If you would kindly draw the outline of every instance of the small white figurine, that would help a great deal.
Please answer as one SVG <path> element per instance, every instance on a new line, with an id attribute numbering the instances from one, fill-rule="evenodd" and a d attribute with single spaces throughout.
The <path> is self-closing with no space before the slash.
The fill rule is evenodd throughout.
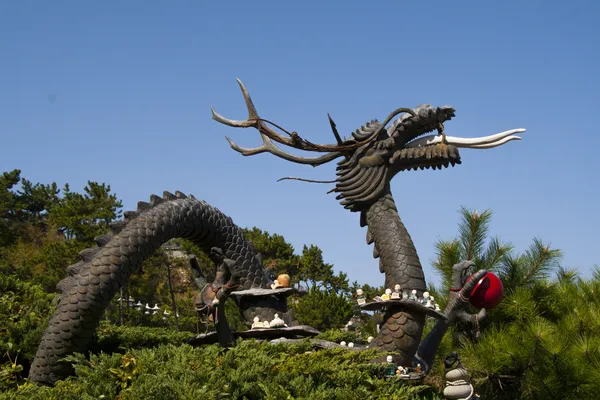
<path id="1" fill-rule="evenodd" d="M 441 312 L 439 311 L 441 311 L 439 306 L 436 302 L 435 305 L 435 311 Z"/>
<path id="2" fill-rule="evenodd" d="M 359 305 L 362 305 L 366 303 L 366 297 L 363 292 L 363 290 L 359 288 L 357 291 L 357 300 Z"/>
<path id="3" fill-rule="evenodd" d="M 427 291 L 423 293 L 423 296 L 421 300 L 421 303 L 425 305 L 429 299 L 430 295 Z"/>
<path id="4" fill-rule="evenodd" d="M 375 337 L 370 336 L 367 338 L 367 342 L 370 343 L 371 343 L 374 338 Z"/>
<path id="5" fill-rule="evenodd" d="M 269 321 L 265 320 L 263 323 L 263 327 L 265 328 L 269 328 L 270 326 L 270 325 Z"/>
<path id="6" fill-rule="evenodd" d="M 381 297 L 383 301 L 386 301 L 391 299 L 391 293 L 393 292 L 389 288 L 385 290 L 385 295 L 384 293 Z"/>
<path id="7" fill-rule="evenodd" d="M 388 363 L 392 363 L 393 361 L 393 357 L 390 355 L 389 354 L 386 358 L 386 362 Z"/>
<path id="8" fill-rule="evenodd" d="M 408 291 L 404 290 L 402 292 L 402 299 L 405 300 L 409 298 L 409 296 Z"/>
<path id="9" fill-rule="evenodd" d="M 433 296 L 430 296 L 429 300 L 426 305 L 427 307 L 431 308 L 435 308 L 435 303 L 434 299 L 435 300 Z"/>
<path id="10" fill-rule="evenodd" d="M 340 344 L 341 346 L 345 347 L 346 346 L 346 342 L 345 341 L 341 341 Z"/>
<path id="11" fill-rule="evenodd" d="M 394 288 L 394 290 L 392 294 L 391 293 L 391 298 L 394 299 L 400 299 L 401 295 L 401 286 L 398 284 L 396 284 Z"/>
<path id="12" fill-rule="evenodd" d="M 417 297 L 417 293 L 416 289 L 413 289 L 410 294 L 409 297 L 409 299 L 414 301 L 418 301 Z"/>
<path id="13" fill-rule="evenodd" d="M 275 313 L 274 318 L 269 324 L 269 327 L 274 328 L 276 328 L 287 327 L 287 326 L 283 320 L 279 318 L 279 315 Z"/>
<path id="14" fill-rule="evenodd" d="M 264 329 L 264 323 L 262 322 L 260 322 L 260 320 L 258 316 L 255 316 L 253 321 L 254 321 L 251 327 L 251 329 Z"/>
<path id="15" fill-rule="evenodd" d="M 348 343 L 348 347 L 351 348 L 355 347 L 354 346 L 354 344 L 355 343 L 352 342 Z"/>

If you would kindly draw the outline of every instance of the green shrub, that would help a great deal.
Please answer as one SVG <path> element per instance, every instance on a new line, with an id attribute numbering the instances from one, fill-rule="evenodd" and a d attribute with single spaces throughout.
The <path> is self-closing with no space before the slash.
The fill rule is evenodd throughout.
<path id="1" fill-rule="evenodd" d="M 240 341 L 235 348 L 226 350 L 216 345 L 195 348 L 188 345 L 162 345 L 154 349 L 133 350 L 125 354 L 107 354 L 93 355 L 88 362 L 81 356 L 68 357 L 75 367 L 76 375 L 50 388 L 27 384 L 0 397 L 4 399 L 52 400 L 93 399 L 147 400 L 152 399 L 170 400 L 181 399 L 302 399 L 396 399 L 443 398 L 426 387 L 383 377 L 383 365 L 369 363 L 375 352 L 350 352 L 342 349 L 332 350 L 309 351 L 312 347 L 308 341 L 292 345 L 260 343 L 252 340 Z"/>

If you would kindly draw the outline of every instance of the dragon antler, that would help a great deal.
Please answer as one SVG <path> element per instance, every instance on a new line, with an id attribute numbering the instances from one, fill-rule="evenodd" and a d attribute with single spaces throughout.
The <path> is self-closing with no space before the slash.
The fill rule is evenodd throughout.
<path id="1" fill-rule="evenodd" d="M 376 131 L 366 139 L 358 142 L 347 144 L 341 144 L 336 131 L 332 125 L 338 144 L 315 144 L 299 136 L 297 132 L 289 132 L 271 121 L 260 118 L 247 90 L 241 80 L 237 79 L 247 106 L 249 117 L 245 120 L 236 120 L 228 119 L 220 115 L 211 106 L 212 118 L 216 121 L 229 126 L 245 128 L 253 127 L 259 131 L 263 144 L 254 148 L 245 148 L 238 145 L 228 137 L 226 137 L 232 149 L 245 156 L 250 156 L 266 152 L 288 161 L 315 166 L 324 164 L 344 155 L 345 153 L 364 145 L 376 139 L 393 117 L 404 112 L 415 115 L 411 109 L 400 108 L 391 113 Z M 273 141 L 299 150 L 315 152 L 328 152 L 324 156 L 310 158 L 295 155 L 286 152 L 275 145 Z M 285 137 L 270 128 L 268 124 L 272 125 L 286 133 L 290 137 Z"/>

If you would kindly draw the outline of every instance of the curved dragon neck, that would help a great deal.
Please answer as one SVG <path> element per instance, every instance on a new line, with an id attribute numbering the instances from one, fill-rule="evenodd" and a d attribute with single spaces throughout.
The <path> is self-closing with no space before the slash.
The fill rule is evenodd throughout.
<path id="1" fill-rule="evenodd" d="M 72 372 L 70 365 L 58 361 L 70 353 L 86 351 L 106 307 L 117 291 L 140 266 L 142 262 L 164 243 L 173 238 L 188 238 L 205 250 L 215 247 L 223 248 L 225 256 L 233 262 L 231 267 L 239 277 L 242 288 L 268 287 L 269 279 L 260 261 L 256 258 L 251 244 L 245 240 L 241 230 L 231 219 L 207 203 L 191 198 L 185 198 L 183 194 L 178 198 L 165 194 L 167 202 L 153 195 L 153 204 L 139 202 L 137 211 L 125 213 L 127 219 L 111 225 L 113 233 L 97 238 L 98 247 L 81 252 L 82 261 L 68 268 L 70 276 L 62 280 L 57 287 L 63 292 L 58 308 L 51 320 L 38 348 L 29 376 L 32 381 L 52 384 Z"/>
<path id="2" fill-rule="evenodd" d="M 380 271 L 385 274 L 385 288 L 393 288 L 395 284 L 400 284 L 403 290 L 416 289 L 419 293 L 425 291 L 426 287 L 422 267 L 414 244 L 406 228 L 400 218 L 393 198 L 388 186 L 383 195 L 374 203 L 361 213 L 361 226 L 368 225 L 367 238 L 368 245 L 374 242 L 374 249 L 373 253 L 375 258 L 380 258 Z"/>

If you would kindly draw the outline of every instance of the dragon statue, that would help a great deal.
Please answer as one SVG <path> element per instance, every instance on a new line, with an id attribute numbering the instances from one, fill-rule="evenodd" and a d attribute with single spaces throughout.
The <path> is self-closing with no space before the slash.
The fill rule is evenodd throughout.
<path id="1" fill-rule="evenodd" d="M 245 156 L 269 153 L 290 162 L 318 166 L 340 158 L 337 167 L 337 178 L 332 181 L 315 181 L 336 184 L 332 190 L 345 208 L 360 214 L 360 227 L 367 226 L 367 244 L 374 244 L 373 256 L 379 259 L 379 269 L 385 276 L 386 288 L 398 284 L 422 294 L 426 289 L 424 275 L 414 244 L 399 216 L 390 188 L 390 182 L 397 173 L 403 171 L 453 166 L 461 163 L 458 148 L 485 149 L 495 147 L 520 138 L 514 135 L 525 130 L 517 129 L 479 138 L 460 138 L 445 135 L 443 124 L 456 115 L 453 108 L 422 105 L 412 109 L 400 107 L 381 122 L 373 120 L 356 130 L 349 139 L 342 140 L 331 117 L 330 122 L 337 144 L 315 144 L 260 117 L 244 85 L 238 80 L 249 114 L 248 119 L 239 121 L 224 118 L 212 109 L 213 119 L 227 126 L 258 129 L 263 145 L 255 148 L 242 148 L 227 137 L 231 148 Z M 271 279 L 260 258 L 231 219 L 212 206 L 180 192 L 173 194 L 165 192 L 162 197 L 152 195 L 149 203 L 139 201 L 137 211 L 124 212 L 124 220 L 112 223 L 110 233 L 96 238 L 97 246 L 80 252 L 81 261 L 68 268 L 68 275 L 57 286 L 62 293 L 57 310 L 51 319 L 42 339 L 28 375 L 33 382 L 52 384 L 72 373 L 72 366 L 59 360 L 73 352 L 84 352 L 88 347 L 105 309 L 113 297 L 151 253 L 171 238 L 187 238 L 226 263 L 215 281 L 205 285 L 199 297 L 209 311 L 213 311 L 220 296 L 227 296 L 232 290 L 269 289 Z M 429 369 L 444 334 L 453 321 L 471 323 L 485 317 L 485 309 L 475 316 L 466 312 L 470 292 L 487 271 L 479 271 L 466 283 L 467 272 L 473 265 L 467 261 L 454 266 L 454 287 L 444 313 L 447 318 L 440 319 L 426 338 L 421 342 L 426 314 L 418 309 L 397 306 L 387 310 L 379 333 L 369 346 L 395 353 L 393 361 L 400 365 L 408 366 L 419 363 L 425 373 Z M 287 311 L 283 297 L 260 305 L 263 313 L 284 315 L 287 323 L 294 324 L 293 313 Z M 275 142 L 298 150 L 325 153 L 316 157 L 303 157 L 283 151 Z M 269 125 L 279 128 L 286 136 L 275 131 Z M 251 314 L 242 310 L 247 320 Z M 435 130 L 437 134 L 424 136 Z"/>

